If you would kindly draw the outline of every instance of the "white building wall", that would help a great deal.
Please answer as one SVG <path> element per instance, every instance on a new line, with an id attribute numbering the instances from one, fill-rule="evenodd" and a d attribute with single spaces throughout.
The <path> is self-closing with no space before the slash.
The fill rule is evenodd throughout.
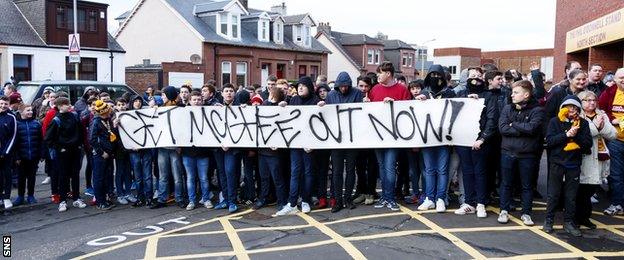
<path id="1" fill-rule="evenodd" d="M 32 77 L 32 81 L 47 80 L 66 80 L 66 68 L 65 59 L 68 55 L 68 50 L 64 49 L 50 48 L 41 48 L 14 46 L 9 46 L 2 54 L 0 63 L 3 63 L 2 70 L 3 76 L 0 78 L 8 80 L 13 74 L 13 54 L 31 55 Z M 81 57 L 86 58 L 97 58 L 97 80 L 111 82 L 111 65 L 110 52 L 81 50 Z M 125 72 L 124 53 L 113 53 L 113 82 L 125 83 Z"/>
<path id="2" fill-rule="evenodd" d="M 553 74 L 554 58 L 552 57 L 542 57 L 540 63 L 540 69 L 545 75 L 545 80 L 552 80 L 553 78 Z"/>
<path id="3" fill-rule="evenodd" d="M 343 71 L 346 71 L 350 76 L 354 86 L 357 84 L 356 80 L 361 74 L 357 67 L 354 66 L 335 45 L 331 43 L 325 34 L 321 34 L 317 40 L 332 52 L 328 56 L 328 81 L 332 81 L 336 79 L 338 74 Z"/>
<path id="4" fill-rule="evenodd" d="M 459 80 L 460 75 L 461 71 L 464 68 L 461 68 L 461 57 L 459 56 L 439 56 L 441 57 L 434 56 L 433 59 L 433 63 L 435 64 L 439 64 L 446 67 L 455 66 L 456 66 L 456 73 L 452 75 L 452 79 L 455 80 Z"/>
<path id="5" fill-rule="evenodd" d="M 176 13 L 164 4 L 162 0 L 146 0 L 135 14 L 116 37 L 117 42 L 126 50 L 125 66 L 130 66 L 142 63 L 142 59 L 150 59 L 152 64 L 156 64 L 164 62 L 184 61 L 188 63 L 192 54 L 197 54 L 203 57 L 202 48 L 202 40 L 178 17 Z"/>

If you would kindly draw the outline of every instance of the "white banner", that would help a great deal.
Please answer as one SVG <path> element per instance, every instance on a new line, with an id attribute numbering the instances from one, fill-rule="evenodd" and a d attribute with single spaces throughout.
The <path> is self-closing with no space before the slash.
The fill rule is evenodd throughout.
<path id="1" fill-rule="evenodd" d="M 271 106 L 221 107 L 213 106 L 191 107 L 166 107 L 137 110 L 119 113 L 120 125 L 119 130 L 123 144 L 128 149 L 135 149 L 161 147 L 235 147 L 332 149 L 359 148 L 424 147 L 445 145 L 472 146 L 479 133 L 479 120 L 484 104 L 483 99 L 463 99 L 454 99 L 418 101 L 402 101 L 386 103 L 379 102 L 317 106 Z"/>

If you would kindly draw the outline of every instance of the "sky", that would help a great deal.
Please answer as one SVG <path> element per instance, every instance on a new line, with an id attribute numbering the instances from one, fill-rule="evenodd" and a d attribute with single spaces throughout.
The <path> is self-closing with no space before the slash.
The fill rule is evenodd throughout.
<path id="1" fill-rule="evenodd" d="M 399 39 L 407 43 L 420 45 L 424 42 L 436 39 L 426 44 L 430 48 L 461 47 L 480 48 L 485 51 L 550 48 L 554 46 L 555 14 L 556 0 L 526 0 L 522 1 L 504 0 L 387 0 L 383 1 L 375 0 L 317 0 L 313 1 L 303 0 L 249 0 L 249 7 L 258 9 L 269 10 L 271 6 L 286 3 L 288 14 L 310 13 L 315 22 L 329 22 L 334 31 L 353 33 L 363 33 L 374 37 L 379 32 L 386 34 L 391 39 Z M 109 4 L 109 31 L 115 31 L 118 26 L 114 18 L 126 11 L 132 9 L 138 0 L 90 0 Z"/>

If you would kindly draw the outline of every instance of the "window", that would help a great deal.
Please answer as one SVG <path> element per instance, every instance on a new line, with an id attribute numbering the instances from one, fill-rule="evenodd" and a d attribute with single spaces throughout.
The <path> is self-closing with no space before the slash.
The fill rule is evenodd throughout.
<path id="1" fill-rule="evenodd" d="M 408 67 L 408 55 L 402 55 L 402 66 L 406 67 L 407 65 Z"/>
<path id="2" fill-rule="evenodd" d="M 367 59 L 367 63 L 370 64 L 374 64 L 374 60 L 375 50 L 369 49 L 368 52 Z"/>
<path id="3" fill-rule="evenodd" d="M 82 57 L 78 67 L 79 67 L 79 80 L 97 80 L 97 58 L 86 58 Z M 69 64 L 69 57 L 66 57 L 66 80 L 75 80 L 75 64 Z"/>
<path id="4" fill-rule="evenodd" d="M 13 54 L 13 76 L 17 82 L 24 81 L 28 81 L 32 80 L 32 62 L 31 57 L 33 57 L 29 55 Z"/>
<path id="5" fill-rule="evenodd" d="M 313 81 L 316 81 L 317 77 L 319 74 L 319 66 L 311 66 L 311 73 L 310 77 L 311 77 Z"/>
<path id="6" fill-rule="evenodd" d="M 247 84 L 247 79 L 246 81 L 247 73 L 247 63 L 245 62 L 237 62 L 236 65 L 236 82 L 237 86 L 241 86 L 245 87 Z"/>
<path id="7" fill-rule="evenodd" d="M 283 25 L 281 22 L 277 22 L 273 25 L 275 26 L 274 31 L 275 31 L 274 40 L 277 43 L 282 43 L 283 41 Z"/>
<path id="8" fill-rule="evenodd" d="M 221 13 L 219 14 L 220 22 L 220 30 L 221 34 L 228 35 L 228 13 Z"/>
<path id="9" fill-rule="evenodd" d="M 59 29 L 65 29 L 67 28 L 67 24 L 66 15 L 67 9 L 63 7 L 58 7 L 56 10 L 56 27 Z"/>
<path id="10" fill-rule="evenodd" d="M 310 27 L 306 25 L 304 27 L 304 33 L 303 38 L 304 36 L 304 42 L 305 46 L 310 46 L 311 42 L 310 29 Z"/>
<path id="11" fill-rule="evenodd" d="M 375 55 L 375 64 L 380 64 L 380 55 L 381 51 L 380 50 L 376 50 L 374 51 Z"/>
<path id="12" fill-rule="evenodd" d="M 88 27 L 90 32 L 97 32 L 97 12 L 95 11 L 91 11 L 89 12 L 88 23 Z"/>
<path id="13" fill-rule="evenodd" d="M 409 54 L 408 57 L 408 67 L 413 67 L 414 65 L 414 54 Z"/>
<path id="14" fill-rule="evenodd" d="M 296 27 L 296 40 L 297 42 L 301 42 L 302 40 L 302 27 L 303 26 L 299 25 L 294 27 Z"/>
<path id="15" fill-rule="evenodd" d="M 307 76 L 307 70 L 306 65 L 299 65 L 299 69 L 298 74 L 299 74 L 299 78 L 306 76 Z"/>
<path id="16" fill-rule="evenodd" d="M 269 21 L 262 19 L 260 19 L 258 25 L 259 25 L 258 38 L 261 41 L 269 41 Z"/>
<path id="17" fill-rule="evenodd" d="M 97 32 L 98 15 L 98 11 L 96 10 L 78 9 L 77 12 L 78 15 L 77 20 L 78 32 Z M 57 29 L 65 29 L 73 31 L 73 10 L 71 7 L 63 6 L 58 6 L 56 10 L 56 14 L 55 19 Z"/>
<path id="18" fill-rule="evenodd" d="M 455 66 L 449 66 L 449 70 L 450 74 L 455 75 L 457 72 L 457 67 Z"/>
<path id="19" fill-rule="evenodd" d="M 78 31 L 79 31 L 83 32 L 87 30 L 86 28 L 87 22 L 86 11 L 83 9 L 78 9 L 77 12 L 78 17 L 77 19 Z"/>
<path id="20" fill-rule="evenodd" d="M 232 33 L 231 37 L 236 39 L 240 38 L 239 35 L 239 31 L 238 27 L 239 21 L 239 15 L 232 15 L 231 20 L 232 18 Z"/>
<path id="21" fill-rule="evenodd" d="M 221 65 L 222 86 L 223 85 L 231 82 L 231 62 L 227 61 L 223 61 Z"/>

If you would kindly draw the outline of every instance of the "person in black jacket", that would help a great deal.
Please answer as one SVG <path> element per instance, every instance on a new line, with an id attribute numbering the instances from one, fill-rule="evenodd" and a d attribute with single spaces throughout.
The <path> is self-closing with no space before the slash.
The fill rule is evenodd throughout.
<path id="1" fill-rule="evenodd" d="M 95 111 L 96 115 L 93 120 L 90 127 L 90 135 L 89 139 L 92 150 L 93 159 L 93 185 L 97 207 L 99 210 L 108 210 L 112 208 L 113 204 L 109 203 L 106 198 L 106 194 L 109 189 L 107 185 L 112 185 L 112 174 L 114 145 L 117 141 L 117 137 L 113 130 L 113 125 L 110 121 L 111 107 L 103 101 L 99 100 L 95 102 Z"/>
<path id="2" fill-rule="evenodd" d="M 565 98 L 560 106 L 560 110 L 557 117 L 550 119 L 546 136 L 546 140 L 550 157 L 547 191 L 548 196 L 547 205 L 547 214 L 543 229 L 548 233 L 553 232 L 554 215 L 563 190 L 565 215 L 564 216 L 564 230 L 574 236 L 578 237 L 582 235 L 580 231 L 576 226 L 574 222 L 576 200 L 576 196 L 579 184 L 580 168 L 582 161 L 582 154 L 587 154 L 591 153 L 592 139 L 587 121 L 580 118 L 581 103 L 577 96 L 570 95 Z"/>
<path id="3" fill-rule="evenodd" d="M 5 209 L 12 208 L 12 203 L 10 199 L 12 180 L 12 173 L 10 165 L 11 161 L 10 159 L 11 153 L 14 147 L 17 129 L 16 117 L 9 110 L 9 97 L 5 96 L 0 96 L 0 199 L 3 199 L 3 202 Z"/>
<path id="4" fill-rule="evenodd" d="M 54 101 L 54 105 L 59 111 L 47 128 L 44 139 L 50 150 L 50 154 L 51 160 L 55 163 L 54 167 L 59 176 L 59 186 L 60 198 L 59 211 L 63 212 L 67 210 L 67 205 L 66 200 L 69 189 L 70 179 L 71 181 L 72 195 L 74 200 L 73 207 L 86 208 L 86 204 L 80 199 L 79 184 L 79 177 L 80 165 L 78 160 L 82 143 L 82 131 L 79 116 L 74 112 L 70 111 L 70 102 L 68 98 L 60 97 Z"/>
<path id="5" fill-rule="evenodd" d="M 19 168 L 18 189 L 18 196 L 12 204 L 16 206 L 24 203 L 24 196 L 26 189 L 26 184 L 28 184 L 28 194 L 27 201 L 30 205 L 37 202 L 34 196 L 35 177 L 38 166 L 39 160 L 43 158 L 43 141 L 41 128 L 41 124 L 38 120 L 34 119 L 33 111 L 33 107 L 29 105 L 21 106 L 20 112 L 21 118 L 17 123 L 17 137 L 15 150 L 17 151 L 16 158 L 16 164 Z"/>
<path id="6" fill-rule="evenodd" d="M 513 83 L 511 96 L 512 104 L 507 105 L 502 109 L 498 123 L 498 128 L 502 139 L 500 147 L 501 157 L 500 163 L 501 167 L 500 200 L 500 207 L 501 211 L 498 220 L 499 223 L 507 223 L 509 219 L 510 204 L 512 196 L 512 187 L 515 172 L 519 173 L 522 189 L 522 214 L 521 219 L 525 225 L 530 226 L 534 224 L 531 218 L 531 213 L 533 197 L 533 178 L 535 166 L 539 161 L 539 155 L 542 148 L 542 139 L 541 128 L 543 124 L 544 116 L 544 112 L 536 100 L 532 97 L 533 87 L 529 81 L 523 80 Z"/>

